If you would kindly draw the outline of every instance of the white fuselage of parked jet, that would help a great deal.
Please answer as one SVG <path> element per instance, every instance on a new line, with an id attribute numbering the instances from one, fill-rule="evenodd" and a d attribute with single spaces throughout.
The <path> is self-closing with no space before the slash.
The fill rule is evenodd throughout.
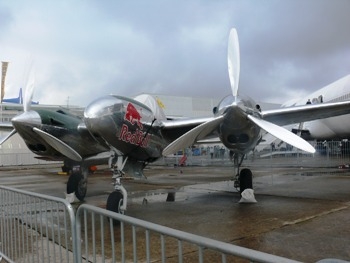
<path id="1" fill-rule="evenodd" d="M 350 114 L 334 117 L 328 118 L 311 121 L 303 123 L 299 126 L 294 126 L 293 129 L 300 129 L 309 133 L 310 139 L 326 140 L 329 139 L 341 139 L 350 138 Z M 298 100 L 290 101 L 282 105 L 282 107 L 297 106 L 306 105 L 310 99 L 311 104 L 325 103 L 345 101 L 350 100 L 350 74 L 314 92 L 303 98 Z"/>

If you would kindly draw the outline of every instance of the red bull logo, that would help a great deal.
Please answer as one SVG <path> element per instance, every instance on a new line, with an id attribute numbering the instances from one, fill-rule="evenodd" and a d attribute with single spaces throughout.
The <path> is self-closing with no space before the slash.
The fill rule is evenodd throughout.
<path id="1" fill-rule="evenodd" d="M 143 127 L 143 126 L 141 122 L 141 114 L 140 114 L 132 103 L 128 103 L 125 115 L 124 114 L 124 119 L 133 125 L 137 124 L 137 125 L 142 131 Z"/>
<path id="2" fill-rule="evenodd" d="M 143 147 L 147 147 L 148 144 L 151 136 L 142 131 L 143 127 L 142 123 L 141 122 L 141 115 L 134 105 L 132 103 L 128 103 L 124 117 L 124 120 L 128 122 L 133 125 L 137 125 L 139 129 L 136 129 L 136 131 L 130 131 L 128 126 L 125 124 L 122 125 L 119 135 L 118 134 L 119 139 L 125 142 Z"/>

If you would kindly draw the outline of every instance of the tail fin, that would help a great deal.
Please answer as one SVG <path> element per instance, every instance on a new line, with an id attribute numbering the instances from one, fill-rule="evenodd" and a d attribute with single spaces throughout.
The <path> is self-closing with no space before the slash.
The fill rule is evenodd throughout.
<path id="1" fill-rule="evenodd" d="M 23 104 L 22 89 L 21 87 L 19 91 L 19 96 L 15 98 L 13 98 L 3 99 L 2 102 L 8 103 Z"/>

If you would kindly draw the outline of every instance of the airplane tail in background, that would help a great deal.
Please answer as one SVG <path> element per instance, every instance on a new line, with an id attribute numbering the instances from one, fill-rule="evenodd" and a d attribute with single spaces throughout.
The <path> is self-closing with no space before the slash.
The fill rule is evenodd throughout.
<path id="1" fill-rule="evenodd" d="M 8 103 L 23 104 L 23 97 L 22 88 L 20 88 L 18 97 L 16 98 L 3 99 L 2 102 Z M 39 104 L 39 102 L 36 102 L 32 101 L 31 104 Z"/>
<path id="2" fill-rule="evenodd" d="M 22 89 L 21 87 L 19 91 L 19 96 L 17 98 L 13 98 L 3 99 L 2 102 L 9 103 L 23 104 Z"/>

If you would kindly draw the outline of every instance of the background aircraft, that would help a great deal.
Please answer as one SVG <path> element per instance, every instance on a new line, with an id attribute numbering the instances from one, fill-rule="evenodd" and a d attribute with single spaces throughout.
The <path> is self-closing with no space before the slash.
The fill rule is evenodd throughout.
<path id="1" fill-rule="evenodd" d="M 19 104 L 23 104 L 22 88 L 20 88 L 18 97 L 14 98 L 4 98 L 2 101 L 2 103 L 10 103 Z M 31 104 L 35 104 L 36 105 L 40 103 L 38 102 L 37 102 L 31 101 Z"/>
<path id="2" fill-rule="evenodd" d="M 350 138 L 350 115 L 343 115 L 340 116 L 317 120 L 301 123 L 292 127 L 292 132 L 300 134 L 304 138 L 310 140 L 315 139 L 319 140 L 340 139 Z M 282 107 L 304 105 L 308 100 L 312 104 L 329 103 L 350 100 L 350 74 L 312 93 L 305 98 L 285 103 Z"/>
<path id="3" fill-rule="evenodd" d="M 24 113 L 14 118 L 12 122 L 16 130 L 23 138 L 31 150 L 41 156 L 52 159 L 59 158 L 63 159 L 69 170 L 73 171 L 73 165 L 79 165 L 80 169 L 76 172 L 71 172 L 67 186 L 67 193 L 74 193 L 81 200 L 85 197 L 87 184 L 87 164 L 102 162 L 107 160 L 113 172 L 114 186 L 115 191 L 110 194 L 107 201 L 107 209 L 118 212 L 126 211 L 127 201 L 127 192 L 123 186 L 121 180 L 126 170 L 137 176 L 142 176 L 142 170 L 147 164 L 156 160 L 164 155 L 174 153 L 193 144 L 199 140 L 218 137 L 224 145 L 234 153 L 235 173 L 241 192 L 248 188 L 252 188 L 252 175 L 250 170 L 244 168 L 239 174 L 239 169 L 245 154 L 254 149 L 262 139 L 263 129 L 278 138 L 296 147 L 309 152 L 316 151 L 311 145 L 295 134 L 279 126 L 307 121 L 350 113 L 350 102 L 327 103 L 311 105 L 307 105 L 264 111 L 250 98 L 243 96 L 238 96 L 238 89 L 240 65 L 238 39 L 236 30 L 232 29 L 229 36 L 228 58 L 229 76 L 232 90 L 232 94 L 224 98 L 213 111 L 214 117 L 189 119 L 167 119 L 162 110 L 152 96 L 142 95 L 132 99 L 126 97 L 114 95 L 106 96 L 97 99 L 88 105 L 84 112 L 84 118 L 73 116 L 63 111 L 50 112 L 31 109 L 28 102 L 32 96 L 32 85 L 29 85 L 29 92 L 26 96 L 24 108 Z"/>
<path id="4" fill-rule="evenodd" d="M 307 140 L 316 140 L 320 141 L 329 140 L 337 140 L 350 139 L 350 115 L 348 114 L 339 116 L 298 123 L 285 126 L 283 127 Z M 350 99 L 350 75 L 348 75 L 302 98 L 295 99 L 288 101 L 281 105 L 281 107 L 291 107 L 305 105 L 308 101 L 312 104 L 328 103 L 346 101 Z M 282 142 L 269 134 L 263 135 L 263 142 L 256 148 L 257 152 L 263 149 L 272 143 L 276 145 L 283 145 Z"/>

